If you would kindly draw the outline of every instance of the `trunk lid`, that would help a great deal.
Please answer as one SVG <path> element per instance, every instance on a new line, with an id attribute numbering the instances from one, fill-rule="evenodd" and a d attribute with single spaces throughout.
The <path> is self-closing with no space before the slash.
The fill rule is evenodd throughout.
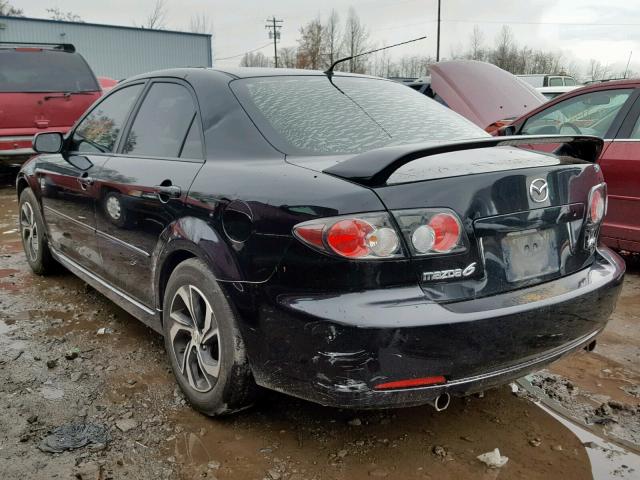
<path id="1" fill-rule="evenodd" d="M 401 211 L 413 209 L 450 209 L 458 215 L 467 238 L 467 248 L 464 252 L 411 257 L 412 273 L 430 299 L 443 302 L 477 298 L 542 283 L 581 270 L 593 261 L 593 248 L 586 248 L 586 236 L 590 233 L 585 226 L 586 206 L 591 189 L 604 181 L 599 167 L 591 162 L 565 156 L 545 154 L 512 146 L 507 143 L 495 148 L 470 148 L 462 151 L 450 145 L 431 145 L 423 149 L 391 155 L 386 164 L 380 159 L 394 151 L 388 148 L 361 154 L 359 158 L 321 157 L 299 161 L 301 166 L 337 175 L 372 188 L 393 216 Z M 594 148 L 588 155 L 580 148 L 586 158 L 596 158 L 602 145 L 601 141 L 584 137 L 571 139 L 574 146 L 587 145 Z M 371 166 L 370 175 L 366 173 L 367 158 Z M 469 146 L 467 141 L 457 147 Z"/>
<path id="2" fill-rule="evenodd" d="M 569 161 L 520 149 L 502 148 L 444 154 L 408 164 L 391 176 L 387 186 L 375 187 L 375 191 L 390 211 L 427 207 L 451 209 L 458 215 L 468 239 L 468 248 L 465 252 L 412 258 L 413 273 L 427 295 L 435 300 L 452 301 L 480 297 L 534 285 L 576 272 L 593 262 L 593 250 L 585 247 L 587 231 L 585 227 L 586 205 L 591 188 L 604 180 L 596 165 L 578 161 Z M 545 181 L 548 198 L 532 193 L 532 183 L 539 188 Z M 457 271 L 470 273 L 458 276 Z"/>

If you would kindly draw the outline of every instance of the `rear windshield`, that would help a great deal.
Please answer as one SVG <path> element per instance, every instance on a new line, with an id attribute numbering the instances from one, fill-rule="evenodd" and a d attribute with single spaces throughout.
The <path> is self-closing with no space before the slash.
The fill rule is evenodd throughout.
<path id="1" fill-rule="evenodd" d="M 34 51 L 0 50 L 0 92 L 74 92 L 95 91 L 99 90 L 95 77 L 87 64 L 81 56 L 76 54 L 49 50 Z"/>
<path id="2" fill-rule="evenodd" d="M 296 155 L 313 155 L 358 153 L 385 146 L 434 141 L 447 141 L 488 136 L 484 131 L 461 116 L 427 97 L 402 84 L 385 80 L 356 77 L 334 76 L 331 83 L 326 76 L 281 76 L 242 79 L 232 82 L 232 88 L 258 127 L 271 143 L 284 153 Z"/>

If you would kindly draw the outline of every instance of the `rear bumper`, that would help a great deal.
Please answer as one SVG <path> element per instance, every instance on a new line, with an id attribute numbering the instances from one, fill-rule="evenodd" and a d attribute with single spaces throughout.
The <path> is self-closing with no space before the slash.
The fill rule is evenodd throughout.
<path id="1" fill-rule="evenodd" d="M 569 276 L 537 286 L 474 300 L 447 304 L 427 302 L 418 286 L 321 296 L 277 296 L 274 306 L 262 309 L 258 326 L 245 335 L 256 382 L 264 386 L 326 405 L 359 408 L 377 408 L 407 406 L 428 403 L 444 392 L 460 396 L 509 382 L 539 368 L 591 342 L 604 327 L 615 306 L 624 276 L 624 261 L 604 246 L 598 253 L 596 262 L 588 268 Z M 426 387 L 376 391 L 375 386 L 384 382 L 444 375 L 447 383 Z"/>
<path id="2" fill-rule="evenodd" d="M 0 136 L 0 166 L 17 166 L 23 163 L 36 153 L 32 148 L 32 143 L 33 135 L 7 136 Z"/>

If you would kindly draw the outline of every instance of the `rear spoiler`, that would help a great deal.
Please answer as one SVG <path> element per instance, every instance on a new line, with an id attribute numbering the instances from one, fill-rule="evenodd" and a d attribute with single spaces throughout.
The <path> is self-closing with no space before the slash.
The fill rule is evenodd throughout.
<path id="1" fill-rule="evenodd" d="M 355 156 L 326 169 L 322 172 L 368 186 L 383 186 L 391 175 L 398 169 L 411 161 L 429 156 L 458 151 L 505 146 L 520 146 L 550 144 L 561 144 L 553 153 L 562 156 L 570 156 L 594 164 L 598 159 L 603 147 L 603 140 L 593 136 L 575 136 L 539 135 L 537 136 L 513 136 L 485 138 L 445 143 L 411 144 L 379 148 Z"/>

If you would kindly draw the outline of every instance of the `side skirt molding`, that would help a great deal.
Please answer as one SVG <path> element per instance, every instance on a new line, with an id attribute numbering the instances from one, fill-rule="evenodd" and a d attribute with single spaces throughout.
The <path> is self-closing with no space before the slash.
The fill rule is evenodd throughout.
<path id="1" fill-rule="evenodd" d="M 81 279 L 122 308 L 158 333 L 162 334 L 161 320 L 160 319 L 161 311 L 157 312 L 136 300 L 118 289 L 50 246 L 50 249 L 55 259 Z"/>

